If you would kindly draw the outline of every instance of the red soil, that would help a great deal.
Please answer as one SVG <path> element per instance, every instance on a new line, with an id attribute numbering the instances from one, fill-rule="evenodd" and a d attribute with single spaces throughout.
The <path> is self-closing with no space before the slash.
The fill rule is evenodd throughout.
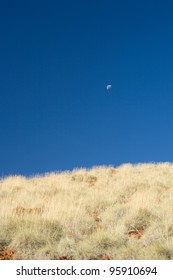
<path id="1" fill-rule="evenodd" d="M 13 213 L 17 215 L 32 214 L 36 215 L 41 214 L 43 213 L 43 209 L 41 208 L 25 208 L 23 207 L 18 205 L 17 207 L 13 209 Z"/>
<path id="2" fill-rule="evenodd" d="M 2 249 L 4 250 L 0 250 L 0 260 L 14 260 L 14 256 L 13 256 L 15 252 L 13 250 L 7 249 Z"/>
<path id="3" fill-rule="evenodd" d="M 140 228 L 136 228 L 135 230 L 130 230 L 128 233 L 129 237 L 133 237 L 139 239 L 141 238 L 144 233 L 144 228 L 142 227 L 138 227 Z"/>
<path id="4" fill-rule="evenodd" d="M 111 260 L 111 258 L 107 255 L 103 255 L 99 256 L 98 260 Z"/>
<path id="5" fill-rule="evenodd" d="M 68 258 L 67 256 L 61 256 L 60 255 L 59 260 L 72 260 L 72 258 Z"/>

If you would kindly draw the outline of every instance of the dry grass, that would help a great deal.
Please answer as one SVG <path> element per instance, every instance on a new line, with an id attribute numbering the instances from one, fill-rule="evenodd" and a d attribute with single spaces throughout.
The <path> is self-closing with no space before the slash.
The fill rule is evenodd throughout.
<path id="1" fill-rule="evenodd" d="M 168 163 L 139 164 L 135 165 L 127 164 L 122 165 L 117 168 L 109 167 L 94 167 L 90 170 L 82 169 L 75 170 L 71 172 L 53 173 L 27 178 L 20 176 L 12 176 L 0 179 L 0 256 L 13 255 L 15 259 L 122 259 L 173 259 L 173 165 Z M 14 252 L 11 255 L 5 252 Z"/>

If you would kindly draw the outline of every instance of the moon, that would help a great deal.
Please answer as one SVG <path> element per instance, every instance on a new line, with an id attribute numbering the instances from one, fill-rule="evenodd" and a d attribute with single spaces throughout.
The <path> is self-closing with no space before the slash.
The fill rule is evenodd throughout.
<path id="1" fill-rule="evenodd" d="M 108 84 L 106 87 L 107 90 L 110 90 L 112 86 L 111 84 Z"/>

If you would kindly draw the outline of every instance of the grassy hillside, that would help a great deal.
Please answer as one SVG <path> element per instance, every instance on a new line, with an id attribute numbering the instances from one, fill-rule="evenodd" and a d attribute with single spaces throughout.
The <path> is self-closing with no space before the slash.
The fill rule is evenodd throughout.
<path id="1" fill-rule="evenodd" d="M 109 167 L 95 167 L 89 170 L 83 169 L 74 170 L 71 172 L 53 173 L 27 178 L 20 176 L 12 176 L 0 179 L 0 259 L 6 258 L 23 259 L 127 259 L 173 259 L 173 165 L 169 163 L 160 163 L 156 164 L 139 164 L 135 165 L 127 164 L 122 165 L 117 168 Z"/>

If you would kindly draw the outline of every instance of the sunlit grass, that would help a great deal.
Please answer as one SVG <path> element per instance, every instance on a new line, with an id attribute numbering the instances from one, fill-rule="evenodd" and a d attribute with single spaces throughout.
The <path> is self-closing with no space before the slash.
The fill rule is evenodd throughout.
<path id="1" fill-rule="evenodd" d="M 80 168 L 71 172 L 53 173 L 27 178 L 20 176 L 9 176 L 0 180 L 0 249 L 9 248 L 15 251 L 16 258 L 23 259 L 98 259 L 105 255 L 112 259 L 173 259 L 173 165 L 169 163 L 152 163 L 148 164 L 125 164 L 115 168 L 111 166 L 94 167 L 89 170 Z"/>

